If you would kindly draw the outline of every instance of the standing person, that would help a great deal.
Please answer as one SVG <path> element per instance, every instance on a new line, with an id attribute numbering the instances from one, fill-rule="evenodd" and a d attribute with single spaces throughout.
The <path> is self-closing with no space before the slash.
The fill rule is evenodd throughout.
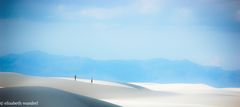
<path id="1" fill-rule="evenodd" d="M 93 83 L 93 77 L 91 77 L 91 83 Z"/>
<path id="2" fill-rule="evenodd" d="M 74 76 L 74 80 L 76 81 L 76 77 L 77 78 L 75 74 Z"/>

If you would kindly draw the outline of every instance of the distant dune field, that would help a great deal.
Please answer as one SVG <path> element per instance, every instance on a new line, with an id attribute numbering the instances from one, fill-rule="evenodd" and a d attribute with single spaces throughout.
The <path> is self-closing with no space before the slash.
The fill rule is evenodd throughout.
<path id="1" fill-rule="evenodd" d="M 81 98 L 86 96 L 88 100 L 88 98 L 95 99 L 90 101 L 102 102 L 98 100 L 100 100 L 108 102 L 113 104 L 102 103 L 112 106 L 112 104 L 127 107 L 239 107 L 240 103 L 240 93 L 239 88 L 215 88 L 207 85 L 201 84 L 169 84 L 147 83 L 122 83 L 106 81 L 94 80 L 94 82 L 90 84 L 90 80 L 82 79 L 77 79 L 76 82 L 73 78 L 61 77 L 41 77 L 27 76 L 15 73 L 0 72 L 0 88 L 1 86 L 0 93 L 3 90 L 11 92 L 20 91 L 17 89 L 23 90 L 27 89 L 28 90 L 37 92 L 35 96 L 42 95 L 42 99 L 44 94 L 39 94 L 42 89 L 46 95 L 47 90 L 53 91 L 59 93 L 67 94 L 67 95 L 72 94 L 67 97 L 62 96 L 61 99 L 72 99 L 71 95 L 76 95 Z M 49 97 L 45 97 L 50 101 L 52 100 L 56 102 L 56 101 Z M 45 103 L 45 102 L 39 101 L 39 103 Z M 88 105 L 90 107 L 95 106 L 93 105 Z M 72 105 L 73 107 L 77 105 Z M 85 102 L 85 100 L 82 101 Z"/>

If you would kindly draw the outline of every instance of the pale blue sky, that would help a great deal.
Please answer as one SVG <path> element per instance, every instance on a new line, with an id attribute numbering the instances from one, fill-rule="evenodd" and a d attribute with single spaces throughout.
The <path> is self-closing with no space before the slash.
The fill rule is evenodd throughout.
<path id="1" fill-rule="evenodd" d="M 225 69 L 240 69 L 240 0 L 160 0 L 70 0 L 43 0 L 39 1 L 33 0 L 0 0 L 0 54 L 3 55 L 10 53 L 18 53 L 35 50 L 38 50 L 54 54 L 87 57 L 97 59 L 141 59 L 164 58 L 174 60 L 179 60 L 186 59 L 204 65 L 208 65 L 221 67 Z"/>

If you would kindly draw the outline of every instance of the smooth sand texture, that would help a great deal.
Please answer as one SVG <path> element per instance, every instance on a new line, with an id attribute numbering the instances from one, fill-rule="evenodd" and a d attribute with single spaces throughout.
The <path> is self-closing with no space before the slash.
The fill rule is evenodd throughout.
<path id="1" fill-rule="evenodd" d="M 167 94 L 165 93 L 160 93 L 148 90 L 134 88 L 126 85 L 125 87 L 119 86 L 114 85 L 114 86 L 109 85 L 97 84 L 93 84 L 85 82 L 70 80 L 56 78 L 42 77 L 35 77 L 25 76 L 20 74 L 10 73 L 1 73 L 0 76 L 0 86 L 3 87 L 7 87 L 26 86 L 42 86 L 60 89 L 66 91 L 74 93 L 99 99 L 119 98 L 123 98 L 128 97 L 128 98 L 132 97 L 145 96 L 160 94 Z"/>
<path id="2" fill-rule="evenodd" d="M 95 99 L 79 95 L 63 91 L 56 89 L 44 87 L 40 87 L 32 86 L 28 87 L 27 86 L 23 87 L 19 87 L 1 88 L 0 91 L 0 101 L 4 102 L 4 104 L 0 107 L 11 107 L 15 106 L 24 107 L 119 107 L 119 106 L 105 102 Z"/>
<path id="3" fill-rule="evenodd" d="M 14 73 L 8 73 L 0 72 L 0 87 L 6 87 L 29 86 L 41 86 L 54 88 L 65 91 L 102 100 L 115 104 L 122 106 L 131 107 L 239 107 L 240 103 L 240 93 L 239 88 L 215 88 L 207 85 L 201 84 L 168 84 L 146 83 L 118 83 L 103 81 L 97 81 L 91 85 L 90 80 L 82 80 L 74 81 L 74 79 L 59 78 L 53 77 L 55 78 L 43 77 L 36 77 L 26 76 Z"/>
<path id="4" fill-rule="evenodd" d="M 128 88 L 132 88 L 134 87 L 130 87 L 119 83 L 107 81 L 95 80 L 93 80 L 93 83 L 96 84 L 104 85 L 111 86 L 124 87 Z M 71 81 L 75 79 L 73 78 L 67 77 L 69 78 L 65 77 L 53 77 L 51 78 L 60 79 L 71 80 Z M 78 81 L 87 83 L 91 83 L 91 81 L 86 79 L 78 79 L 80 78 L 76 79 L 76 81 Z"/>
<path id="5" fill-rule="evenodd" d="M 167 84 L 147 83 L 133 83 L 131 84 L 135 84 L 143 86 L 152 90 L 153 90 L 161 92 L 166 91 L 175 93 L 175 95 L 161 96 L 158 95 L 149 97 L 144 97 L 132 99 L 119 99 L 105 100 L 116 104 L 121 104 L 122 106 L 137 107 L 144 107 L 148 106 L 153 107 L 239 107 L 240 103 L 240 89 L 238 88 L 216 88 L 212 87 L 202 84 Z"/>

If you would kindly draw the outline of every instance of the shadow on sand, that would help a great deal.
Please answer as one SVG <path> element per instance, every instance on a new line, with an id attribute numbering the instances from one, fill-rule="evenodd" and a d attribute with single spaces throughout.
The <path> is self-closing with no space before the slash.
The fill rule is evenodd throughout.
<path id="1" fill-rule="evenodd" d="M 52 88 L 42 87 L 31 86 L 29 87 L 14 87 L 4 88 L 0 88 L 0 107 L 121 107 L 107 102 L 101 101 L 97 99 L 91 98 L 84 96 L 78 95 L 71 93 Z"/>

